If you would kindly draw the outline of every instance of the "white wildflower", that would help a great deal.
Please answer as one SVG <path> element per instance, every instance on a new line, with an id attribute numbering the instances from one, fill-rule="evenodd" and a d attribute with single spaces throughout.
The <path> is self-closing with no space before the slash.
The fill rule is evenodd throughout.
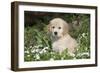
<path id="1" fill-rule="evenodd" d="M 46 49 L 41 50 L 45 53 L 46 51 Z"/>
<path id="2" fill-rule="evenodd" d="M 85 33 L 83 33 L 82 36 L 85 37 Z"/>
<path id="3" fill-rule="evenodd" d="M 39 47 L 38 46 L 34 46 L 35 49 Z"/>
<path id="4" fill-rule="evenodd" d="M 48 47 L 43 48 L 46 49 L 48 49 Z"/>
<path id="5" fill-rule="evenodd" d="M 83 53 L 78 53 L 77 57 L 78 56 L 82 56 L 86 55 L 89 56 L 90 55 L 89 52 L 85 52 Z"/>
<path id="6" fill-rule="evenodd" d="M 50 58 L 50 61 L 54 61 L 54 59 L 52 58 Z"/>
<path id="7" fill-rule="evenodd" d="M 41 54 L 43 54 L 43 51 L 38 52 Z"/>
<path id="8" fill-rule="evenodd" d="M 30 57 L 30 55 L 27 55 L 27 57 Z"/>
<path id="9" fill-rule="evenodd" d="M 39 54 L 36 54 L 36 59 L 40 59 L 40 58 Z"/>
<path id="10" fill-rule="evenodd" d="M 85 52 L 81 54 L 84 55 L 90 56 L 88 55 L 90 55 L 89 52 Z"/>
<path id="11" fill-rule="evenodd" d="M 28 50 L 24 52 L 28 54 L 30 52 Z"/>
<path id="12" fill-rule="evenodd" d="M 64 57 L 61 57 L 61 60 L 64 60 Z"/>
<path id="13" fill-rule="evenodd" d="M 86 50 L 88 50 L 87 46 L 85 49 Z"/>
<path id="14" fill-rule="evenodd" d="M 30 51 L 33 53 L 35 53 L 35 49 L 34 49 Z"/>
<path id="15" fill-rule="evenodd" d="M 75 60 L 76 58 L 77 57 L 72 58 Z"/>
<path id="16" fill-rule="evenodd" d="M 80 47 L 76 48 L 76 51 L 78 51 L 78 48 Z"/>
<path id="17" fill-rule="evenodd" d="M 86 40 L 87 36 L 87 33 L 83 33 L 82 35 Z"/>
<path id="18" fill-rule="evenodd" d="M 34 49 L 34 47 L 31 48 Z"/>
<path id="19" fill-rule="evenodd" d="M 32 48 L 32 46 L 29 47 Z"/>
<path id="20" fill-rule="evenodd" d="M 39 52 L 41 54 L 46 53 L 46 50 L 44 49 Z"/>
<path id="21" fill-rule="evenodd" d="M 54 52 L 50 52 L 50 54 L 54 54 Z"/>
<path id="22" fill-rule="evenodd" d="M 49 47 L 45 47 L 38 53 L 43 54 L 41 53 L 46 53 L 48 48 Z"/>
<path id="23" fill-rule="evenodd" d="M 81 35 L 79 39 L 82 39 L 82 37 Z"/>
<path id="24" fill-rule="evenodd" d="M 37 49 L 34 51 L 38 52 L 41 50 Z"/>

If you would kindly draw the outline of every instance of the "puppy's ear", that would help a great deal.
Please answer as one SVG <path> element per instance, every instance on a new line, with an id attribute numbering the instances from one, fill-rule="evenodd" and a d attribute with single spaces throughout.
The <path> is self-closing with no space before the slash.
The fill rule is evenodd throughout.
<path id="1" fill-rule="evenodd" d="M 64 21 L 63 24 L 63 35 L 64 35 L 68 34 L 69 30 L 69 28 L 68 23 Z"/>

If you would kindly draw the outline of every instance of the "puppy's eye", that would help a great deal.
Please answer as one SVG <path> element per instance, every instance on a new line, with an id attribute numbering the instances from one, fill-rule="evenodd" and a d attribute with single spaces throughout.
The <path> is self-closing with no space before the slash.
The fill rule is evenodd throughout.
<path id="1" fill-rule="evenodd" d="M 61 27 L 58 27 L 58 29 L 61 29 Z"/>
<path id="2" fill-rule="evenodd" d="M 52 28 L 54 29 L 56 27 L 53 26 Z"/>

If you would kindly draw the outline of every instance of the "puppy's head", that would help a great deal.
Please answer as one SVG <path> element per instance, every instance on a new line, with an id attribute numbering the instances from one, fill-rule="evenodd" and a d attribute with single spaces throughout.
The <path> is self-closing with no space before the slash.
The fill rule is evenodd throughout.
<path id="1" fill-rule="evenodd" d="M 61 37 L 68 33 L 68 26 L 67 22 L 60 18 L 56 18 L 52 19 L 49 23 L 48 27 L 48 31 L 52 34 L 53 37 Z"/>

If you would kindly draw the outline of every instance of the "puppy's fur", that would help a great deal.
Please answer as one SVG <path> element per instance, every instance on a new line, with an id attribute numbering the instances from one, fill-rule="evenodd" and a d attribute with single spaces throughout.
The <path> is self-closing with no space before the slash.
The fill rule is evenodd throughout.
<path id="1" fill-rule="evenodd" d="M 69 34 L 69 30 L 68 23 L 62 19 L 60 18 L 56 18 L 52 19 L 49 23 L 48 28 L 49 33 L 51 34 L 52 46 L 53 50 L 57 52 L 61 53 L 66 49 L 67 49 L 69 54 L 72 55 L 74 55 L 75 50 L 76 51 L 75 47 L 76 48 L 78 44 L 77 44 L 76 40 L 72 38 Z"/>

